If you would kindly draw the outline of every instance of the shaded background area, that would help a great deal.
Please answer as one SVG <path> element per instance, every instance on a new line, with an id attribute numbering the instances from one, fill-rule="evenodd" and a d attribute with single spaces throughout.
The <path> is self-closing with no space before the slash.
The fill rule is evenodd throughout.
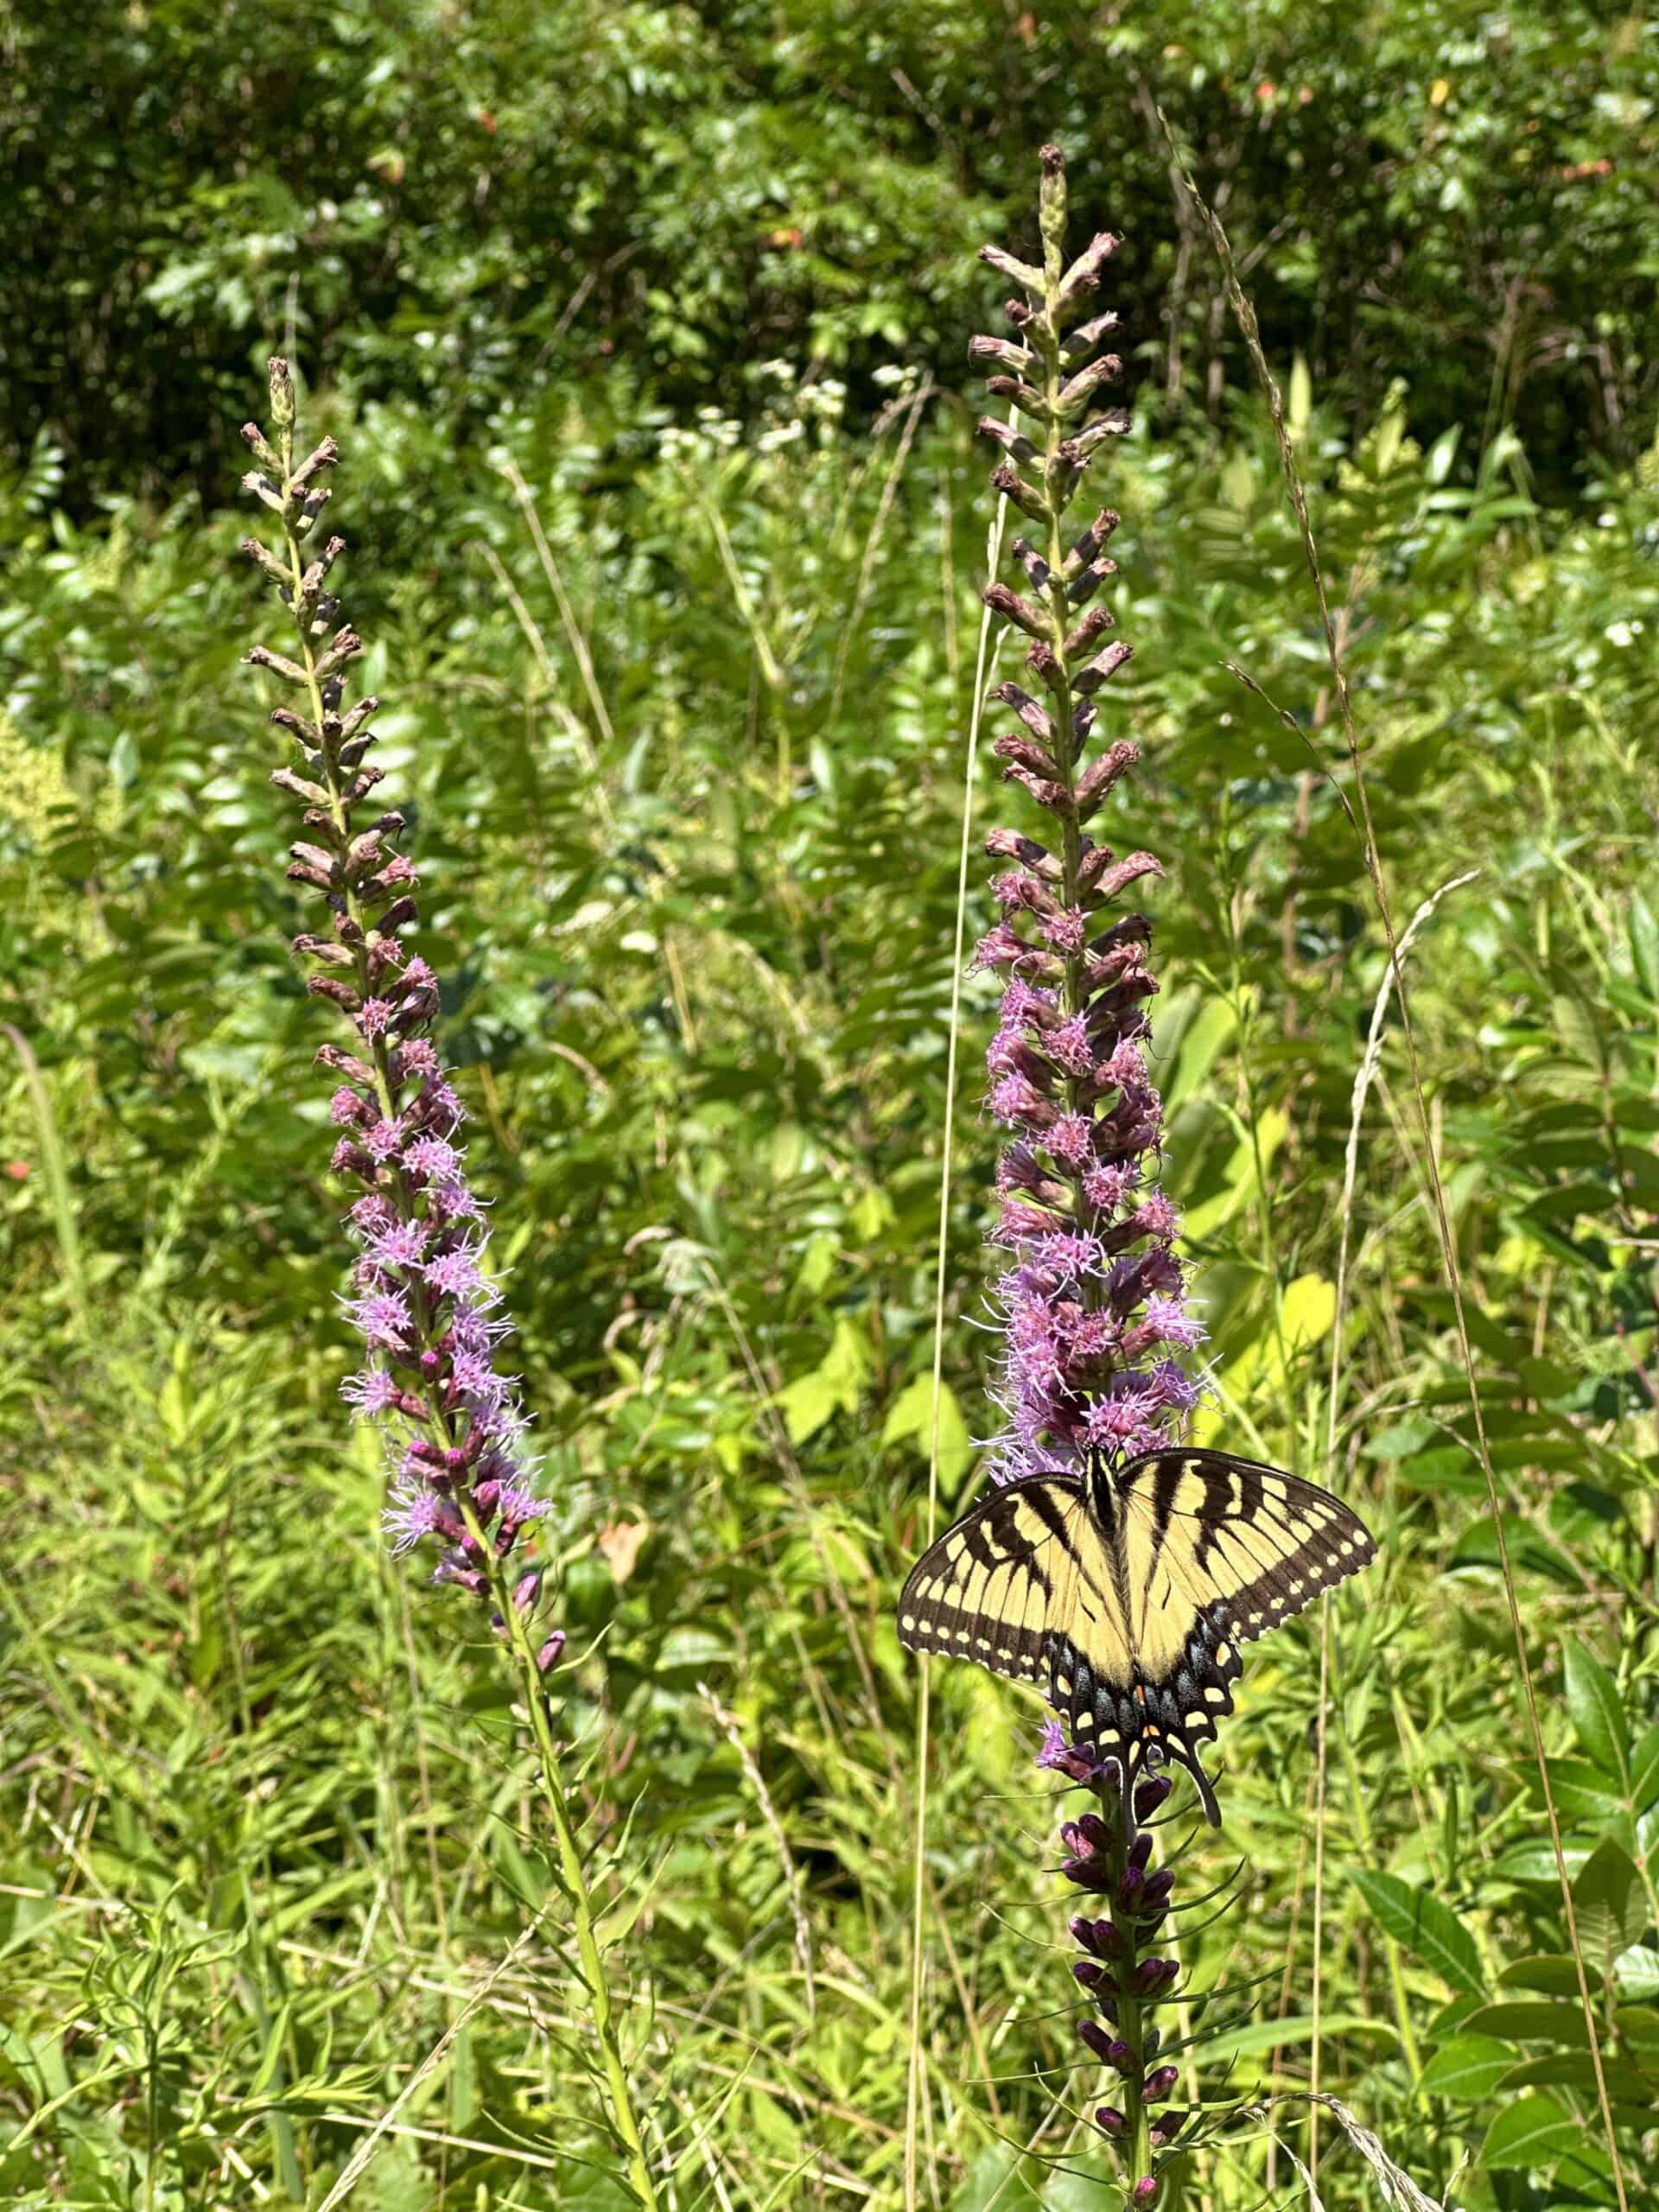
<path id="1" fill-rule="evenodd" d="M 65 449 L 76 500 L 115 486 L 221 492 L 250 361 L 290 326 L 315 374 L 432 409 L 462 442 L 486 436 L 493 417 L 620 359 L 637 391 L 676 408 L 732 397 L 758 359 L 820 359 L 848 375 L 866 417 L 871 372 L 898 351 L 957 377 L 966 338 L 994 295 L 972 250 L 1026 199 L 1030 149 L 1049 136 L 1088 157 L 1078 213 L 1128 232 L 1123 277 L 1163 349 L 1158 381 L 1216 407 L 1243 362 L 1208 259 L 1175 199 L 1148 109 L 1155 95 L 1193 149 L 1199 181 L 1250 249 L 1252 283 L 1270 351 L 1300 350 L 1355 422 L 1408 359 L 1421 429 L 1514 423 L 1558 494 L 1599 456 L 1630 461 L 1654 386 L 1648 323 L 1658 245 L 1650 26 L 1643 10 L 1586 4 L 1332 9 L 1315 0 L 1039 10 L 938 0 L 887 10 L 807 0 L 708 7 L 417 0 L 268 10 L 251 0 L 70 1 L 11 13 L 0 114 L 0 249 L 9 272 L 0 445 L 20 457 L 45 421 Z"/>
<path id="2" fill-rule="evenodd" d="M 1172 184 L 1154 98 L 1223 209 L 1282 382 L 1350 675 L 1395 920 L 1440 894 L 1408 956 L 1432 1135 L 1471 1302 L 1477 1387 L 1493 1447 L 1633 2204 L 1653 2194 L 1659 2080 L 1654 28 L 1639 11 L 1279 6 L 887 9 L 235 5 L 15 10 L 0 27 L 0 2177 L 22 2204 L 319 2202 L 365 2131 L 404 2098 L 353 2202 L 386 2210 L 620 2202 L 598 2152 L 577 1997 L 494 1655 L 377 1538 L 381 1471 L 342 1421 L 337 1218 L 261 681 L 238 664 L 272 632 L 237 542 L 239 423 L 263 406 L 263 360 L 291 346 L 309 424 L 337 437 L 353 616 L 547 1454 L 569 1726 L 642 2099 L 686 2209 L 903 2202 L 916 1678 L 890 1601 L 924 1530 L 933 1296 L 966 738 L 988 531 L 965 340 L 998 309 L 982 238 L 1030 244 L 1037 147 L 1067 147 L 1079 219 L 1127 234 L 1105 297 L 1123 314 L 1136 428 L 1114 454 L 1116 611 L 1135 657 L 1108 711 L 1145 752 L 1100 833 L 1165 862 L 1152 895 L 1168 1188 L 1183 1210 L 1214 1366 L 1207 1433 L 1344 1491 L 1376 1529 L 1382 1557 L 1332 1608 L 1324 1770 L 1318 1624 L 1289 1628 L 1254 1659 L 1224 1757 L 1228 1826 L 1183 1867 L 1192 1895 L 1238 1871 L 1239 1899 L 1184 1940 L 1198 2079 L 1297 2096 L 1319 2078 L 1436 2194 L 1482 2212 L 1613 2203 L 1469 1408 L 1313 600 L 1208 246 Z M 969 1670 L 938 1669 L 929 1757 L 923 2200 L 952 2212 L 1086 2212 L 1096 2082 L 1075 2061 L 1039 1708 Z M 992 995 L 967 984 L 956 1107 L 940 1496 L 963 1502 L 988 1398 L 993 1138 L 979 1085 Z M 1205 2171 L 1208 2212 L 1299 2201 L 1285 2151 L 1259 2125 Z M 1354 2154 L 1322 2131 L 1320 2190 L 1336 2209 L 1375 2202 Z M 976 827 L 1032 824 L 982 756 Z"/>

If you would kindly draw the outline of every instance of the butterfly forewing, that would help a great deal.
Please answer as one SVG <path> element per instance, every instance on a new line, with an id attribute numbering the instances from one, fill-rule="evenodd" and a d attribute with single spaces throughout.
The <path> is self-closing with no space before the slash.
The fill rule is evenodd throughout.
<path id="1" fill-rule="evenodd" d="M 912 1649 L 965 1656 L 999 1674 L 1049 1687 L 1048 1641 L 1054 1626 L 1069 1619 L 1075 1605 L 1078 1560 L 1089 1545 L 1089 1516 L 1080 1484 L 1039 1477 L 999 1491 L 939 1538 L 917 1562 L 905 1585 L 899 1606 L 899 1640 Z"/>
<path id="2" fill-rule="evenodd" d="M 1359 1570 L 1374 1556 L 1374 1543 L 1356 1515 L 1330 1493 L 1279 1470 L 1213 1451 L 1177 1450 L 1143 1457 L 1120 1471 L 1116 1485 L 1128 1567 L 1136 1651 L 1151 1671 L 1183 1638 L 1173 1636 L 1171 1624 L 1218 1600 L 1225 1605 L 1236 1641 L 1250 1641 L 1306 1606 L 1325 1590 Z"/>

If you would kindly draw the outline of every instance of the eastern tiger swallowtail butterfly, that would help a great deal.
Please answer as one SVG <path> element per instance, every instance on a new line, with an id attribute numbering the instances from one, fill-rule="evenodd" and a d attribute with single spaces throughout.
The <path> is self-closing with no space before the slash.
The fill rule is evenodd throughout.
<path id="1" fill-rule="evenodd" d="M 910 1649 L 963 1656 L 1000 1675 L 1039 1684 L 1077 1742 L 1135 1770 L 1153 1745 L 1192 1773 L 1212 1824 L 1220 1813 L 1197 1749 L 1232 1707 L 1231 1685 L 1242 1672 L 1238 1646 L 1262 1635 L 1371 1560 L 1376 1547 L 1358 1517 L 1327 1491 L 1281 1471 L 1216 1451 L 1174 1448 L 1141 1456 L 1116 1471 L 1096 1459 L 1084 1477 L 1028 1476 L 994 1493 L 936 1541 L 911 1570 L 899 1603 L 899 1637 Z"/>

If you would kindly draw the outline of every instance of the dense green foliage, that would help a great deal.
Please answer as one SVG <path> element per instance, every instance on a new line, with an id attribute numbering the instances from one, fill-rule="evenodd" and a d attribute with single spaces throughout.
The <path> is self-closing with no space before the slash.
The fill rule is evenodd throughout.
<path id="1" fill-rule="evenodd" d="M 1407 359 L 1423 429 L 1515 422 L 1551 484 L 1567 487 L 1597 454 L 1627 460 L 1656 385 L 1649 302 L 1659 262 L 1659 60 L 1646 13 L 1589 0 L 1402 0 L 1341 10 L 1319 0 L 1168 0 L 1158 8 L 985 8 L 939 0 L 880 10 L 834 0 L 654 6 L 646 0 L 344 0 L 270 10 L 256 0 L 12 0 L 0 98 L 0 256 L 10 275 L 0 342 L 0 452 L 24 453 L 43 418 L 66 447 L 78 506 L 99 489 L 221 487 L 251 371 L 284 330 L 315 371 L 441 410 L 453 439 L 477 439 L 506 398 L 537 399 L 612 356 L 675 406 L 741 397 L 754 362 L 778 354 L 849 368 L 862 406 L 869 372 L 897 347 L 956 374 L 965 338 L 999 294 L 971 252 L 1027 202 L 1030 149 L 1052 135 L 1088 159 L 1081 208 L 1130 233 L 1123 270 L 1159 378 L 1218 396 L 1238 358 L 1210 262 L 1173 198 L 1150 103 L 1160 99 L 1193 147 L 1200 183 L 1258 256 L 1251 276 L 1271 344 L 1300 349 L 1362 421 Z"/>
<path id="2" fill-rule="evenodd" d="M 1287 5 L 997 21 L 958 8 L 266 11 L 80 6 L 13 26 L 22 188 L 0 206 L 29 297 L 3 334 L 16 465 L 0 486 L 0 2182 L 14 2202 L 88 2207 L 319 2205 L 370 2128 L 391 2117 L 349 2201 L 384 2210 L 621 2204 L 584 2063 L 582 1995 L 495 1651 L 454 1596 L 408 1582 L 384 1556 L 378 1459 L 345 1421 L 320 1008 L 300 995 L 275 753 L 241 650 L 270 633 L 237 556 L 233 433 L 293 321 L 558 1504 L 547 1540 L 609 1967 L 675 2201 L 690 2209 L 904 2202 L 916 1680 L 890 1602 L 922 1532 L 965 732 L 988 512 L 959 340 L 987 296 L 967 249 L 1069 131 L 1080 188 L 1133 237 L 1121 302 L 1148 340 L 1142 421 L 1114 461 L 1119 620 L 1138 657 L 1113 694 L 1147 766 L 1103 833 L 1152 848 L 1168 1183 L 1212 1333 L 1214 1432 L 1342 1488 L 1384 1555 L 1332 1605 L 1324 1781 L 1319 1618 L 1256 1653 L 1223 1743 L 1227 1827 L 1189 1858 L 1195 1895 L 1245 1860 L 1238 1903 L 1180 1948 L 1218 2038 L 1203 2082 L 1245 2093 L 1319 2081 L 1435 2196 L 1481 2212 L 1614 2204 L 1396 1013 L 1357 1105 L 1386 946 L 1349 814 L 1356 787 L 1266 416 L 1135 102 L 1139 71 L 1181 119 L 1226 210 L 1280 364 L 1338 611 L 1632 2211 L 1659 2189 L 1659 505 L 1639 465 L 1653 329 L 1642 19 Z M 928 1764 L 921 2200 L 955 2212 L 1107 2203 L 1077 2115 L 1052 1782 L 1032 1768 L 1039 1707 L 968 1669 L 936 1669 Z M 976 1079 L 992 994 L 971 982 L 956 1107 L 941 1493 L 950 1505 L 990 1427 L 990 1138 Z M 1233 2127 L 1193 2199 L 1217 2212 L 1298 2201 L 1305 2107 Z M 1333 2119 L 1319 2133 L 1324 2204 L 1381 2202 Z M 1022 817 L 983 757 L 979 825 Z"/>

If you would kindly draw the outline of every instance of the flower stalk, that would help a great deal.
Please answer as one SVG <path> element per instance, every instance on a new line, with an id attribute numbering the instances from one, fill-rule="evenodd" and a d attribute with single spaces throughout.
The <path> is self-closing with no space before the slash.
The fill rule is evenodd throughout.
<path id="1" fill-rule="evenodd" d="M 347 674 L 364 644 L 340 616 L 329 578 L 346 543 L 334 536 L 314 555 L 309 543 L 331 495 L 324 479 L 340 457 L 331 438 L 298 457 L 296 399 L 287 362 L 270 362 L 270 431 L 250 423 L 242 432 L 258 464 L 243 483 L 280 521 L 280 550 L 250 536 L 242 548 L 275 588 L 292 618 L 292 654 L 255 645 L 245 658 L 297 694 L 303 711 L 280 706 L 271 718 L 296 741 L 302 768 L 277 767 L 270 780 L 302 804 L 304 836 L 289 847 L 289 878 L 318 895 L 327 927 L 294 938 L 310 993 L 334 1004 L 348 1028 L 350 1046 L 325 1042 L 315 1059 L 337 1079 L 329 1111 L 340 1132 L 331 1166 L 356 1191 L 347 1222 L 358 1249 L 347 1313 L 364 1340 L 364 1366 L 341 1387 L 348 1404 L 384 1434 L 392 1484 L 385 1524 L 396 1553 L 436 1552 L 433 1580 L 457 1586 L 484 1605 L 519 1679 L 541 1768 L 542 1791 L 554 1838 L 554 1878 L 570 1910 L 609 2130 L 634 2201 L 649 2212 L 658 2203 L 624 2061 L 597 1931 L 597 1913 L 561 1774 L 560 1752 L 544 1680 L 563 1650 L 563 1633 L 535 1628 L 542 1573 L 516 1556 L 522 1535 L 550 1510 L 534 1493 L 524 1408 L 499 1355 L 510 1329 L 487 1267 L 484 1205 L 468 1184 L 458 1136 L 465 1111 L 429 1035 L 440 1003 L 435 975 L 403 941 L 417 918 L 413 865 L 397 849 L 405 817 L 394 809 L 362 819 L 384 772 L 367 761 L 378 698 L 344 703 Z"/>
<path id="2" fill-rule="evenodd" d="M 1093 2120 L 1120 2157 L 1125 2206 L 1173 2212 L 1179 2197 L 1179 2156 L 1170 2152 L 1192 2116 L 1166 2102 L 1179 2079 L 1176 2066 L 1159 2061 L 1163 2035 L 1151 2016 L 1174 1995 L 1180 1967 L 1158 1948 L 1158 1938 L 1171 1908 L 1174 1872 L 1151 1866 L 1154 1839 L 1150 1824 L 1172 1794 L 1173 1783 L 1164 1773 L 1147 1773 L 1128 1787 L 1116 1760 L 1095 1761 L 1087 1752 L 1065 1746 L 1056 1726 L 1040 1761 L 1093 1793 L 1098 1808 L 1061 1825 L 1062 1873 L 1096 1905 L 1072 1916 L 1069 1929 L 1082 1954 L 1073 1963 L 1072 1974 L 1093 2008 L 1077 2023 L 1079 2039 L 1111 2075 L 1107 2101 L 1095 2107 Z"/>
<path id="3" fill-rule="evenodd" d="M 1118 238 L 1103 232 L 1068 265 L 1065 162 L 1052 145 L 1040 154 L 1040 268 L 990 245 L 981 257 L 1020 289 L 1006 308 L 1015 338 L 976 337 L 970 354 L 993 365 L 988 390 L 1013 404 L 1008 420 L 984 417 L 978 429 L 1001 449 L 990 482 L 1033 526 L 1011 546 L 1020 581 L 991 580 L 986 604 L 1029 639 L 1026 662 L 1039 693 L 1005 681 L 992 692 L 1019 725 L 995 741 L 1005 779 L 1021 785 L 1055 824 L 1046 842 L 1009 829 L 992 831 L 986 850 L 1012 865 L 993 886 L 1002 917 L 977 948 L 976 963 L 1007 976 L 998 1027 L 988 1052 L 992 1113 L 1014 1133 L 997 1177 L 1002 1211 L 993 1236 L 1014 1258 L 996 1287 L 1007 1318 L 1003 1383 L 1007 1423 L 991 1469 L 1001 1483 L 1051 1472 L 1082 1478 L 1175 1441 L 1200 1392 L 1185 1359 L 1204 1333 L 1187 1307 L 1174 1208 L 1155 1184 L 1163 1107 L 1147 1069 L 1152 925 L 1143 913 L 1106 914 L 1135 885 L 1163 871 L 1150 852 L 1117 855 L 1087 828 L 1140 754 L 1127 739 L 1107 743 L 1090 761 L 1102 692 L 1131 656 L 1098 596 L 1116 566 L 1105 551 L 1120 517 L 1103 506 L 1080 532 L 1065 519 L 1092 460 L 1128 423 L 1122 410 L 1096 410 L 1122 361 L 1100 347 L 1117 317 L 1085 310 Z M 1151 1821 L 1172 1793 L 1167 1774 L 1068 1744 L 1058 1722 L 1050 1725 L 1039 1763 L 1092 1794 L 1096 1807 L 1062 1826 L 1063 1872 L 1096 1906 L 1073 1918 L 1076 1980 L 1089 1999 L 1078 2037 L 1113 2079 L 1094 2122 L 1119 2154 L 1124 2206 L 1171 2211 L 1180 2189 L 1182 2116 L 1165 2104 L 1176 2080 L 1151 2015 L 1174 1992 L 1179 1968 L 1155 1948 L 1174 1884 L 1170 1868 L 1153 1869 Z"/>

